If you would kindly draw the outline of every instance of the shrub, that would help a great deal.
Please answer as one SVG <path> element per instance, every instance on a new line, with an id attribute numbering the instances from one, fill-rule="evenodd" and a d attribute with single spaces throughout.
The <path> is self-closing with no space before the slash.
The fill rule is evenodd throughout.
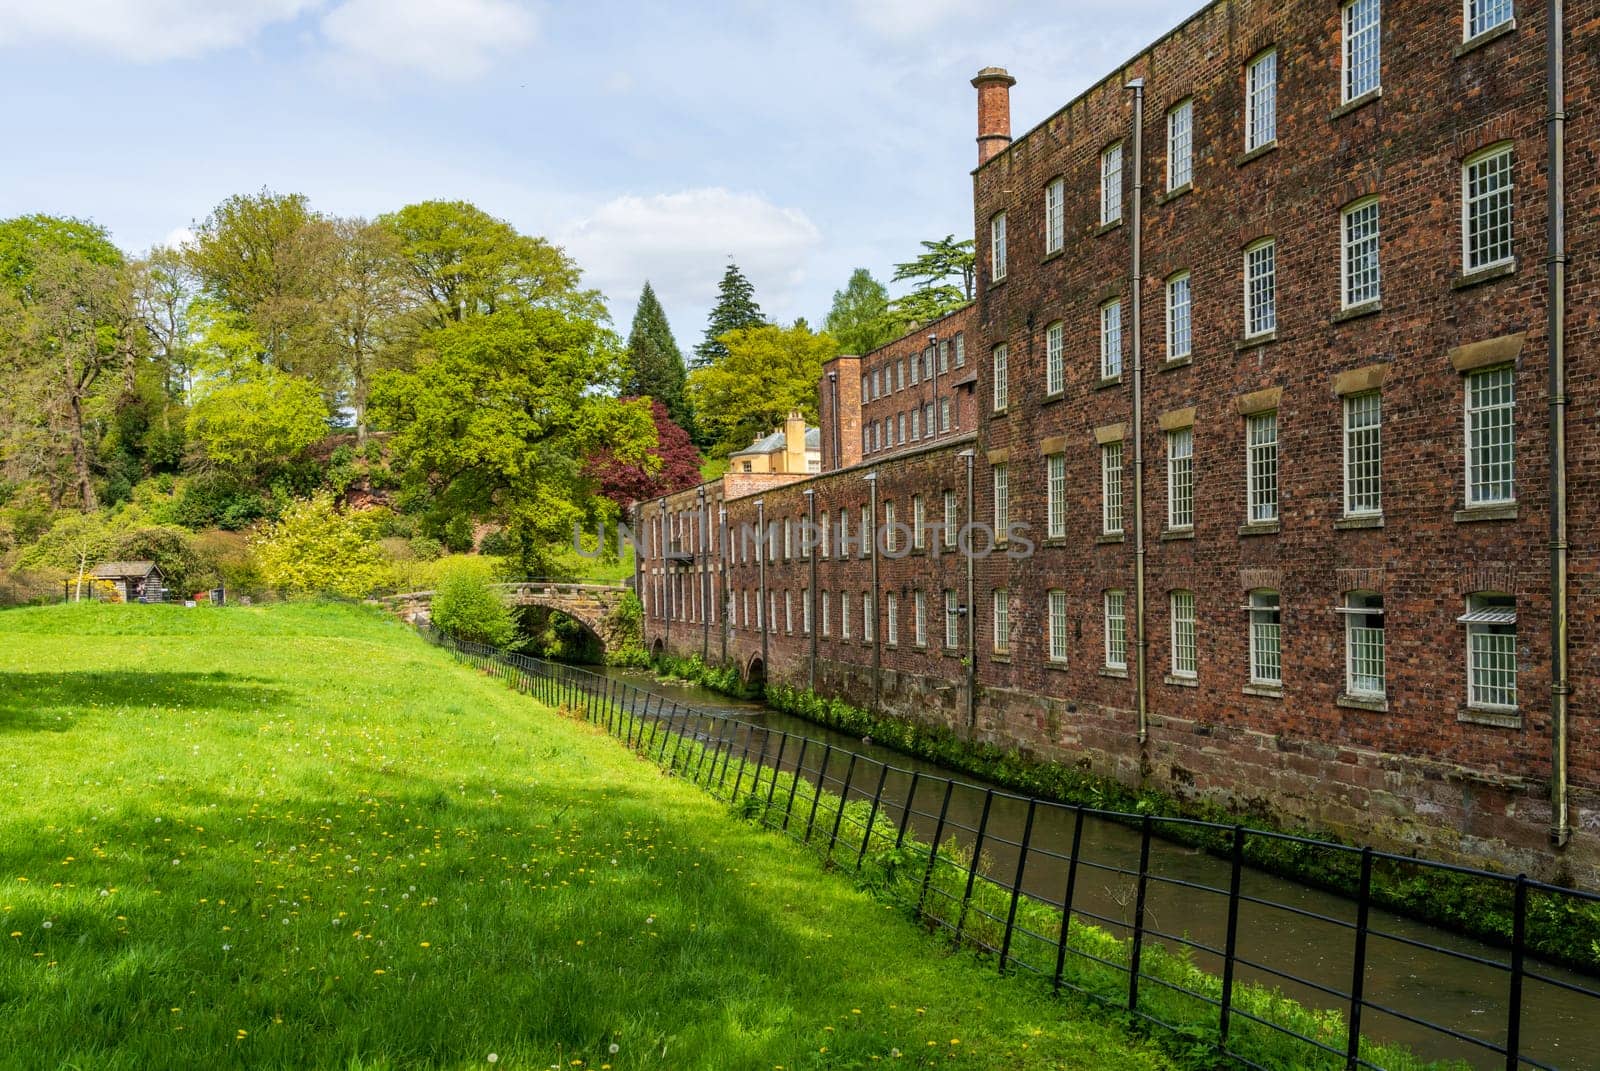
<path id="1" fill-rule="evenodd" d="M 358 514 L 340 512 L 327 493 L 292 503 L 283 512 L 282 518 L 256 545 L 264 580 L 271 586 L 290 594 L 323 594 L 363 599 L 379 586 L 386 576 L 386 564 L 381 550 L 370 536 L 370 525 Z"/>
<path id="2" fill-rule="evenodd" d="M 503 647 L 511 643 L 517 632 L 511 609 L 500 595 L 491 587 L 483 569 L 456 566 L 446 570 L 435 588 L 431 606 L 432 622 L 436 627 L 460 639 Z"/>

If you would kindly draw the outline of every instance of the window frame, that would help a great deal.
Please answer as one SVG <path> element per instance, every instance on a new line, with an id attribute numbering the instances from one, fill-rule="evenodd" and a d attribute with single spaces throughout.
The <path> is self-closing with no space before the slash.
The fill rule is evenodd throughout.
<path id="1" fill-rule="evenodd" d="M 1103 593 L 1103 618 L 1104 668 L 1108 670 L 1126 672 L 1128 668 L 1127 657 L 1127 634 L 1126 591 L 1122 589 L 1106 589 Z M 1113 620 L 1117 621 L 1120 640 L 1114 640 Z M 1120 661 L 1113 657 L 1116 651 L 1120 651 Z M 1116 609 L 1113 614 L 1113 605 Z"/>
<path id="2" fill-rule="evenodd" d="M 1049 256 L 1062 252 L 1065 247 L 1065 210 L 1064 206 L 1065 190 L 1065 177 L 1058 176 L 1047 183 L 1045 187 L 1045 254 Z"/>
<path id="3" fill-rule="evenodd" d="M 1460 189 L 1461 196 L 1462 272 L 1469 275 L 1515 264 L 1516 208 L 1515 143 L 1507 139 L 1480 149 L 1462 159 Z M 1504 195 L 1506 219 L 1505 255 L 1476 263 L 1473 259 L 1473 210 L 1475 202 L 1472 195 L 1472 173 L 1474 168 L 1501 156 L 1506 156 Z M 1486 200 L 1481 194 L 1477 201 Z"/>
<path id="4" fill-rule="evenodd" d="M 1010 636 L 1009 589 L 999 588 L 993 590 L 991 594 L 992 607 L 991 624 L 992 654 L 1003 657 L 1010 655 Z"/>
<path id="5" fill-rule="evenodd" d="M 1102 535 L 1111 537 L 1124 535 L 1126 522 L 1123 491 L 1125 456 L 1123 440 L 1116 439 L 1100 445 L 1102 508 Z"/>
<path id="6" fill-rule="evenodd" d="M 1047 539 L 1066 539 L 1066 495 L 1067 491 L 1066 456 L 1062 451 L 1046 455 L 1046 473 Z"/>
<path id="7" fill-rule="evenodd" d="M 1382 0 L 1348 0 L 1340 8 L 1341 53 L 1341 103 L 1348 103 L 1372 93 L 1380 93 L 1382 85 Z M 1358 65 L 1362 58 L 1354 55 L 1360 34 L 1371 33 L 1374 38 L 1370 72 L 1371 84 L 1360 86 L 1354 84 L 1356 74 L 1366 68 Z M 1373 10 L 1370 23 L 1357 27 L 1352 34 L 1352 22 L 1358 9 L 1369 4 Z"/>
<path id="8" fill-rule="evenodd" d="M 1181 360 L 1192 356 L 1193 309 L 1192 270 L 1184 269 L 1170 275 L 1165 282 L 1166 360 L 1171 361 Z M 1183 344 L 1181 351 L 1175 348 L 1174 341 L 1178 336 L 1175 326 L 1179 319 L 1175 297 L 1181 284 L 1183 296 L 1181 306 L 1182 336 Z"/>
<path id="9" fill-rule="evenodd" d="M 1506 714 L 1518 713 L 1518 698 L 1519 672 L 1517 650 L 1516 596 L 1502 592 L 1482 591 L 1469 594 L 1466 600 L 1466 612 L 1459 620 L 1466 624 L 1466 663 L 1467 709 Z M 1509 637 L 1509 679 L 1510 703 L 1502 703 L 1479 695 L 1477 652 L 1473 639 L 1480 637 L 1496 636 Z M 1493 610 L 1510 611 L 1511 621 L 1498 623 L 1474 622 L 1469 620 L 1473 615 Z M 1510 632 L 1494 632 L 1489 630 L 1509 628 Z"/>
<path id="10" fill-rule="evenodd" d="M 957 649 L 960 643 L 959 624 L 959 603 L 955 589 L 947 587 L 944 591 L 944 599 L 946 618 L 944 638 L 944 647 L 951 650 Z"/>
<path id="11" fill-rule="evenodd" d="M 1378 389 L 1345 395 L 1342 399 L 1343 436 L 1342 469 L 1343 474 L 1342 489 L 1343 517 L 1382 517 L 1382 394 Z M 1371 423 L 1356 427 L 1352 418 L 1358 415 L 1357 408 L 1370 399 L 1376 400 L 1375 418 Z M 1374 491 L 1360 496 L 1363 501 L 1369 498 L 1375 499 L 1375 505 L 1355 505 L 1358 494 L 1356 487 L 1369 480 L 1376 486 Z M 1358 464 L 1376 464 L 1376 474 L 1356 476 L 1355 471 Z M 1375 453 L 1375 458 L 1368 460 L 1355 460 L 1354 453 L 1370 447 Z M 1355 436 L 1371 431 L 1372 443 L 1355 443 Z"/>
<path id="12" fill-rule="evenodd" d="M 1517 504 L 1516 454 L 1516 401 L 1517 389 L 1515 365 L 1502 364 L 1470 371 L 1463 377 L 1465 486 L 1464 491 L 1464 503 L 1467 509 L 1510 506 Z M 1478 498 L 1474 489 L 1481 481 L 1476 480 L 1478 466 L 1475 460 L 1473 438 L 1478 415 L 1505 408 L 1509 414 L 1505 425 L 1508 430 L 1505 444 L 1509 456 L 1505 464 L 1509 471 L 1504 483 L 1509 487 L 1509 495 L 1496 498 Z M 1502 405 L 1474 407 L 1474 385 L 1492 376 L 1505 375 L 1510 401 Z"/>
<path id="13" fill-rule="evenodd" d="M 1190 96 L 1174 104 L 1167 112 L 1167 140 L 1166 187 L 1169 194 L 1179 189 L 1192 186 L 1193 180 L 1193 146 L 1194 124 L 1193 106 L 1194 98 Z M 1182 171 L 1182 181 L 1175 181 L 1179 176 L 1173 166 L 1178 157 L 1174 149 L 1180 135 L 1182 140 L 1184 165 Z M 1183 128 L 1180 134 L 1175 133 L 1175 119 L 1183 115 Z"/>
<path id="14" fill-rule="evenodd" d="M 992 521 L 994 529 L 994 541 L 998 543 L 1006 541 L 1010 517 L 1009 484 L 1009 463 L 1002 461 L 991 464 L 992 482 Z"/>
<path id="15" fill-rule="evenodd" d="M 1276 304 L 1276 236 L 1265 236 L 1249 244 L 1244 250 L 1243 290 L 1245 339 L 1249 340 L 1273 334 L 1277 327 Z M 1265 314 L 1258 317 L 1254 303 L 1253 286 L 1259 278 L 1264 278 Z M 1258 272 L 1260 262 L 1267 264 L 1266 270 Z M 1267 255 L 1264 260 L 1259 259 L 1263 253 Z M 1266 326 L 1258 326 L 1258 319 Z"/>
<path id="16" fill-rule="evenodd" d="M 1278 523 L 1281 515 L 1280 481 L 1281 457 L 1277 409 L 1271 409 L 1246 415 L 1245 428 L 1247 491 L 1247 524 L 1260 525 Z M 1270 482 L 1270 514 L 1258 512 L 1258 505 L 1267 505 L 1266 495 L 1258 495 L 1258 477 L 1263 481 L 1260 490 L 1266 490 L 1265 474 L 1257 475 L 1257 452 L 1269 446 L 1272 452 Z M 1264 426 L 1269 419 L 1273 436 L 1269 439 L 1256 440 L 1257 426 Z"/>
<path id="17" fill-rule="evenodd" d="M 1196 592 L 1189 589 L 1174 589 L 1169 595 L 1169 670 L 1173 677 L 1185 680 L 1195 680 L 1198 676 L 1198 637 Z M 1187 605 L 1187 619 L 1180 616 L 1180 607 Z M 1187 662 L 1180 661 L 1180 652 L 1187 652 Z"/>
<path id="18" fill-rule="evenodd" d="M 927 647 L 926 616 L 926 603 L 925 592 L 920 588 L 913 591 L 914 631 L 914 643 L 916 647 L 923 648 Z"/>
<path id="19" fill-rule="evenodd" d="M 1245 66 L 1245 119 L 1244 140 L 1246 154 L 1277 143 L 1277 113 L 1278 51 L 1275 46 L 1257 53 Z M 1268 106 L 1265 121 L 1258 121 L 1258 110 L 1262 108 L 1263 100 Z M 1262 81 L 1259 72 L 1270 63 L 1270 80 Z"/>
<path id="20" fill-rule="evenodd" d="M 1121 379 L 1123 372 L 1123 329 L 1122 302 L 1120 296 L 1102 303 L 1099 307 L 1100 339 L 1100 380 L 1104 381 Z"/>
<path id="21" fill-rule="evenodd" d="M 996 344 L 992 349 L 991 392 L 992 396 L 992 408 L 994 412 L 1004 412 L 1009 406 L 1008 357 L 1008 345 L 1004 342 Z"/>
<path id="22" fill-rule="evenodd" d="M 1249 592 L 1247 610 L 1249 617 L 1249 681 L 1251 685 L 1280 688 L 1283 684 L 1282 667 L 1282 595 L 1274 589 L 1254 589 Z M 1276 677 L 1269 677 L 1257 672 L 1265 666 L 1263 639 L 1266 629 L 1271 629 L 1272 645 L 1272 660 L 1275 664 Z M 1267 621 L 1257 616 L 1271 614 L 1275 620 Z"/>
<path id="23" fill-rule="evenodd" d="M 1474 28 L 1473 17 L 1475 5 L 1481 4 L 1485 0 L 1463 0 L 1463 42 L 1471 42 L 1503 26 L 1509 26 L 1514 29 L 1516 24 L 1515 0 L 1505 0 L 1505 17 L 1498 22 L 1478 28 Z"/>
<path id="24" fill-rule="evenodd" d="M 1065 388 L 1064 320 L 1056 320 L 1046 326 L 1046 396 L 1052 396 L 1063 393 Z"/>
<path id="25" fill-rule="evenodd" d="M 1068 662 L 1070 651 L 1068 640 L 1069 612 L 1066 590 L 1061 589 L 1049 589 L 1046 594 L 1046 655 L 1048 663 L 1054 666 L 1062 666 Z"/>
<path id="26" fill-rule="evenodd" d="M 990 218 L 991 284 L 1002 282 L 1006 279 L 1008 273 L 1007 254 L 1007 225 L 1006 212 L 1001 211 Z"/>
<path id="27" fill-rule="evenodd" d="M 1171 429 L 1165 432 L 1167 459 L 1167 528 L 1171 531 L 1193 531 L 1195 518 L 1193 429 L 1192 425 Z M 1179 454 L 1173 447 L 1181 440 L 1187 444 L 1185 453 Z M 1186 487 L 1186 495 L 1180 496 L 1187 501 L 1180 503 L 1179 487 Z M 1181 472 L 1179 466 L 1180 462 L 1186 463 Z"/>
<path id="28" fill-rule="evenodd" d="M 1102 150 L 1100 157 L 1100 226 L 1107 227 L 1122 220 L 1124 196 L 1123 185 L 1123 170 L 1124 164 L 1123 141 L 1118 140 Z"/>
<path id="29" fill-rule="evenodd" d="M 1386 664 L 1387 660 L 1387 633 L 1384 621 L 1385 613 L 1384 600 L 1381 593 L 1367 590 L 1353 590 L 1344 594 L 1343 603 L 1337 610 L 1344 619 L 1345 671 L 1344 694 L 1350 698 L 1373 701 L 1386 700 L 1387 692 Z M 1361 643 L 1357 632 L 1377 632 L 1377 651 L 1376 688 L 1357 682 L 1372 679 L 1374 675 L 1370 670 L 1370 653 L 1366 655 L 1369 668 L 1367 673 L 1357 673 L 1363 660 Z M 1370 624 L 1358 625 L 1358 620 L 1377 617 L 1380 623 L 1375 627 Z"/>
<path id="30" fill-rule="evenodd" d="M 1340 287 L 1341 309 L 1346 310 L 1380 302 L 1382 294 L 1381 251 L 1382 224 L 1380 200 L 1376 194 L 1353 202 L 1342 209 L 1340 215 Z M 1358 242 L 1362 245 L 1370 244 L 1371 273 L 1370 294 L 1364 289 L 1361 296 L 1352 297 L 1353 271 L 1353 255 L 1358 247 Z M 1354 217 L 1371 209 L 1371 235 L 1353 241 L 1351 233 Z M 1364 266 L 1360 274 L 1366 274 Z"/>

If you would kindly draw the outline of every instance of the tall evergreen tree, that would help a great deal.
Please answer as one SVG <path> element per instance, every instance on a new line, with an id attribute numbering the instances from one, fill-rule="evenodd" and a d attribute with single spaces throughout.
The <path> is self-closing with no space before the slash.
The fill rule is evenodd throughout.
<path id="1" fill-rule="evenodd" d="M 767 321 L 755 299 L 753 286 L 731 259 L 719 286 L 718 299 L 709 316 L 704 339 L 695 349 L 694 367 L 699 368 L 709 366 L 726 357 L 728 353 L 727 347 L 720 341 L 722 335 L 735 330 L 746 330 L 765 325 Z"/>
<path id="2" fill-rule="evenodd" d="M 641 292 L 628 341 L 628 364 L 622 389 L 625 396 L 650 396 L 664 405 L 672 421 L 681 428 L 693 432 L 693 411 L 685 391 L 686 371 L 682 355 L 673 336 L 663 309 L 647 280 Z"/>
<path id="3" fill-rule="evenodd" d="M 864 268 L 858 268 L 853 272 L 845 289 L 835 292 L 830 310 L 824 322 L 824 329 L 838 340 L 845 353 L 864 355 L 891 340 L 897 332 L 889 316 L 889 299 L 887 289 Z"/>

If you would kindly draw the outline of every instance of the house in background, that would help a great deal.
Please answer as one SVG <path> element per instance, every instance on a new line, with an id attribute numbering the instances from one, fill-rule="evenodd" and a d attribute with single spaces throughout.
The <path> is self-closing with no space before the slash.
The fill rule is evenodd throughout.
<path id="1" fill-rule="evenodd" d="M 803 416 L 797 411 L 790 411 L 783 428 L 756 440 L 749 446 L 729 456 L 729 472 L 761 474 L 808 474 L 821 472 L 821 437 L 819 428 L 806 426 Z"/>
<path id="2" fill-rule="evenodd" d="M 105 581 L 113 585 L 123 602 L 160 602 L 164 596 L 164 578 L 159 568 L 154 561 L 118 561 L 99 564 L 90 573 L 95 579 Z"/>

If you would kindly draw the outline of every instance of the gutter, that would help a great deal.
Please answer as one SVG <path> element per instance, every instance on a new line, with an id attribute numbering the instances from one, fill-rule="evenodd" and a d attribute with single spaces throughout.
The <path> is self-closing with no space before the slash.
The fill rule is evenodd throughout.
<path id="1" fill-rule="evenodd" d="M 1565 74 L 1563 0 L 1547 0 L 1547 143 L 1548 147 L 1547 260 L 1550 552 L 1551 595 L 1550 626 L 1552 656 L 1551 705 L 1552 748 L 1550 840 L 1553 845 L 1563 848 L 1571 839 L 1568 791 L 1568 737 L 1569 733 L 1568 552 L 1566 446 L 1565 295 L 1566 277 Z"/>
<path id="2" fill-rule="evenodd" d="M 1144 80 L 1137 77 L 1127 84 L 1133 92 L 1133 160 L 1134 194 L 1131 209 L 1132 410 L 1135 571 L 1136 686 L 1137 741 L 1142 747 L 1148 740 L 1146 595 L 1145 558 L 1143 418 L 1142 313 L 1142 205 L 1144 197 L 1143 144 Z"/>

